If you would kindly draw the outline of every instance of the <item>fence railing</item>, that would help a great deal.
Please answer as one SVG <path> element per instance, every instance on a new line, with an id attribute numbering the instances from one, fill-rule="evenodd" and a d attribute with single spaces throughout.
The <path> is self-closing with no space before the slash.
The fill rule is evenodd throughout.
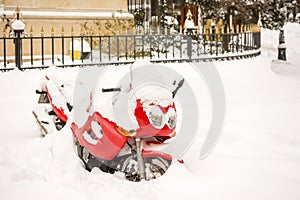
<path id="1" fill-rule="evenodd" d="M 259 51 L 260 47 L 260 32 L 248 32 L 238 33 L 210 34 L 186 35 L 179 34 L 175 35 L 129 35 L 107 36 L 97 36 L 93 35 L 87 36 L 70 36 L 28 37 L 0 38 L 0 48 L 2 53 L 0 55 L 0 70 L 8 70 L 16 68 L 22 69 L 35 68 L 45 68 L 51 65 L 64 66 L 91 65 L 100 65 L 111 64 L 130 63 L 140 58 L 147 58 L 154 62 L 177 61 L 187 61 L 211 59 L 226 58 L 238 56 L 249 55 Z"/>

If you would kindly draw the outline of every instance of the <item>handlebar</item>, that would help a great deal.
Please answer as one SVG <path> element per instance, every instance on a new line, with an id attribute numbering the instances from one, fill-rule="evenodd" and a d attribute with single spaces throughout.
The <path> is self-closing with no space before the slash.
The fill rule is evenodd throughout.
<path id="1" fill-rule="evenodd" d="M 120 92 L 121 90 L 121 88 L 102 88 L 102 92 L 104 93 L 109 92 Z"/>

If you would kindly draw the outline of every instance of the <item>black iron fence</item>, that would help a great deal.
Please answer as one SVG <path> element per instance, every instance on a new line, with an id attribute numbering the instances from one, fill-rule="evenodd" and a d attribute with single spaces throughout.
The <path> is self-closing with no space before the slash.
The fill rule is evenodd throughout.
<path id="1" fill-rule="evenodd" d="M 23 37 L 17 36 L 13 38 L 8 38 L 4 37 L 0 38 L 0 47 L 1 51 L 0 58 L 0 70 L 8 70 L 16 68 L 22 69 L 37 68 L 45 68 L 51 65 L 62 66 L 97 65 L 131 63 L 140 58 L 148 58 L 151 62 L 184 61 L 188 62 L 211 59 L 219 59 L 243 56 L 255 55 L 259 53 L 260 45 L 260 32 L 251 32 L 236 33 L 187 35 L 176 34 L 178 35 L 129 35 L 107 36 L 66 36 L 34 37 Z"/>

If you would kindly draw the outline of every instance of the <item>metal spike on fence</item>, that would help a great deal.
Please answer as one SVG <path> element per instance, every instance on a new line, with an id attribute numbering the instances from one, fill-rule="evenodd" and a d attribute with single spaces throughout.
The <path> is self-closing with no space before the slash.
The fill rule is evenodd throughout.
<path id="1" fill-rule="evenodd" d="M 41 37 L 44 37 L 44 29 L 42 25 L 41 32 Z"/>
<path id="2" fill-rule="evenodd" d="M 250 24 L 250 30 L 248 31 L 253 31 L 253 26 L 254 28 L 253 24 Z"/>
<path id="3" fill-rule="evenodd" d="M 84 32 L 82 25 L 80 31 L 80 36 L 83 36 L 83 30 Z"/>
<path id="4" fill-rule="evenodd" d="M 3 38 L 7 37 L 6 36 L 6 31 L 4 27 L 3 29 Z"/>
<path id="5" fill-rule="evenodd" d="M 15 10 L 15 13 L 18 14 L 19 14 L 21 10 L 19 10 L 21 9 L 17 6 Z"/>
<path id="6" fill-rule="evenodd" d="M 230 28 L 227 24 L 227 33 L 230 33 Z"/>
<path id="7" fill-rule="evenodd" d="M 54 27 L 52 25 L 51 34 L 52 38 L 54 35 Z"/>
<path id="8" fill-rule="evenodd" d="M 101 36 L 102 34 L 100 27 L 98 30 L 98 35 Z"/>
<path id="9" fill-rule="evenodd" d="M 33 29 L 31 25 L 30 30 L 30 37 L 33 37 Z"/>
<path id="10" fill-rule="evenodd" d="M 256 24 L 252 24 L 252 28 L 251 31 L 253 32 L 257 32 L 257 28 L 258 28 Z"/>
<path id="11" fill-rule="evenodd" d="M 74 29 L 72 25 L 71 28 L 71 36 L 74 36 Z"/>
<path id="12" fill-rule="evenodd" d="M 62 25 L 61 34 L 63 37 L 64 35 L 64 27 Z"/>

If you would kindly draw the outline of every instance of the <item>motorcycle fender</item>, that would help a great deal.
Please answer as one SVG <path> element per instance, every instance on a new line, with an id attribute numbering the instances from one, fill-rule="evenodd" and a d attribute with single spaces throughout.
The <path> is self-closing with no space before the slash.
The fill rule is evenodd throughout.
<path id="1" fill-rule="evenodd" d="M 80 128 L 74 123 L 71 124 L 71 128 L 80 145 L 86 147 L 91 154 L 96 157 L 100 158 L 104 160 L 112 160 L 122 149 L 128 140 L 128 138 L 121 135 L 119 133 L 116 129 L 116 123 L 112 122 L 106 118 L 102 117 L 98 112 L 96 112 L 91 116 L 90 116 L 84 126 Z M 87 141 L 83 136 L 83 133 L 91 130 L 91 122 L 96 121 L 100 123 L 103 134 L 102 138 L 97 138 L 97 142 L 96 144 L 92 144 Z"/>
<path id="2" fill-rule="evenodd" d="M 171 155 L 156 151 L 149 151 L 143 150 L 142 152 L 142 156 L 143 158 L 156 157 L 164 159 L 170 161 L 172 161 L 172 157 Z"/>

